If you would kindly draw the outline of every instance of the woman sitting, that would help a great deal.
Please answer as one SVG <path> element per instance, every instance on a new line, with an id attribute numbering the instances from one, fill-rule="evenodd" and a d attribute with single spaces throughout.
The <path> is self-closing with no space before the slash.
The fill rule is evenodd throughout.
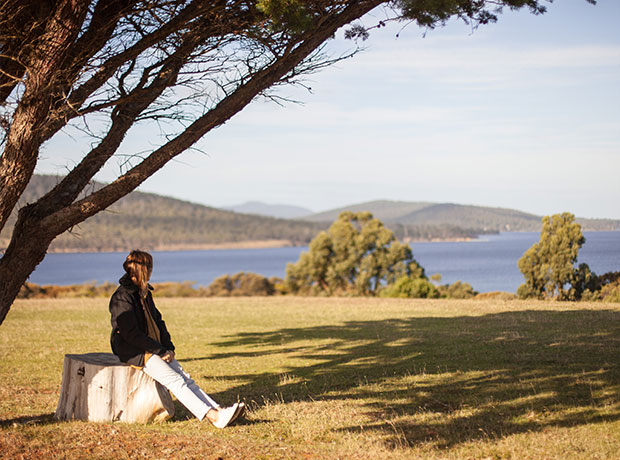
<path id="1" fill-rule="evenodd" d="M 154 304 L 148 283 L 153 270 L 153 257 L 144 251 L 134 250 L 127 257 L 123 265 L 126 274 L 120 279 L 120 285 L 112 296 L 109 305 L 112 326 L 111 341 L 112 351 L 123 362 L 139 368 L 170 391 L 193 415 L 202 420 L 206 417 L 215 427 L 224 428 L 234 421 L 244 410 L 244 402 L 236 403 L 229 407 L 222 408 L 209 396 L 201 390 L 175 359 L 174 346 L 161 314 Z"/>

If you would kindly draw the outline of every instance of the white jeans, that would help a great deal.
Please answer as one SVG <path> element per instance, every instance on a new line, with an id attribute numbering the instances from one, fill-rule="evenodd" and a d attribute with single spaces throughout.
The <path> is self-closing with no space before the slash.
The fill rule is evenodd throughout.
<path id="1" fill-rule="evenodd" d="M 202 420 L 210 409 L 218 409 L 219 405 L 198 387 L 191 377 L 183 370 L 178 362 L 174 360 L 170 363 L 165 362 L 159 355 L 152 355 L 147 361 L 143 369 L 145 373 L 161 384 L 173 394 L 193 415 Z"/>

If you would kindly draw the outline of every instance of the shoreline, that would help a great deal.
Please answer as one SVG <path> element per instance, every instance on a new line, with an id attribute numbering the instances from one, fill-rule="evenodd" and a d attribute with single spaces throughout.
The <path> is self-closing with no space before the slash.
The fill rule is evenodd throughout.
<path id="1" fill-rule="evenodd" d="M 226 250 L 249 249 L 269 249 L 289 247 L 306 247 L 310 244 L 296 244 L 289 240 L 258 240 L 256 241 L 246 241 L 222 243 L 188 244 L 176 244 L 153 246 L 154 247 L 146 246 L 138 249 L 154 252 L 194 251 L 199 250 Z M 125 248 L 105 248 L 101 249 L 75 248 L 50 248 L 46 253 L 51 254 L 97 253 L 116 253 L 129 251 L 131 249 Z M 408 244 L 413 243 L 465 242 L 475 241 L 479 238 L 450 238 L 442 239 L 439 238 L 435 239 L 409 239 L 401 241 Z"/>
<path id="2" fill-rule="evenodd" d="M 141 247 L 138 249 L 154 252 L 191 251 L 198 250 L 223 250 L 246 249 L 263 249 L 278 248 L 300 246 L 288 240 L 253 240 L 251 241 L 245 241 L 221 243 L 187 244 L 176 244 L 148 246 Z M 124 248 L 104 248 L 100 249 L 76 248 L 50 248 L 47 253 L 67 254 L 74 253 L 111 253 L 126 252 L 132 249 Z"/>
<path id="3" fill-rule="evenodd" d="M 216 243 L 182 244 L 174 244 L 147 246 L 139 248 L 147 251 L 160 252 L 210 250 L 262 249 L 269 249 L 289 247 L 306 247 L 310 243 L 302 244 L 296 243 L 290 240 L 280 239 L 271 239 L 267 240 L 252 240 L 233 242 Z M 131 248 L 123 247 L 116 247 L 114 248 L 50 248 L 46 253 L 51 254 L 94 253 L 114 253 L 127 252 Z M 480 240 L 487 234 L 481 234 L 476 237 L 437 238 L 425 239 L 421 239 L 407 238 L 400 241 L 408 244 L 423 243 L 464 242 L 475 242 Z M 584 232 L 614 232 L 620 230 L 584 230 Z M 501 232 L 502 233 L 538 233 L 540 232 L 520 231 Z M 5 248 L 0 248 L 0 255 L 7 249 Z"/>

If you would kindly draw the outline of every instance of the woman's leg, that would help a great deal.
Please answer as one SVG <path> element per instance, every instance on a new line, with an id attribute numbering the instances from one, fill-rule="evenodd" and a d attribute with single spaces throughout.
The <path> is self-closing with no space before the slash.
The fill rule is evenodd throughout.
<path id="1" fill-rule="evenodd" d="M 185 381 L 187 385 L 192 391 L 198 397 L 206 404 L 212 408 L 217 409 L 221 408 L 217 403 L 198 386 L 188 373 L 184 371 L 179 363 L 175 360 L 168 364 L 172 368 L 180 375 L 182 376 Z"/>
<path id="2" fill-rule="evenodd" d="M 172 392 L 177 399 L 195 416 L 201 421 L 211 409 L 217 409 L 219 406 L 210 398 L 201 391 L 200 391 L 206 398 L 197 395 L 195 391 L 188 384 L 188 379 L 192 386 L 200 390 L 190 377 L 183 372 L 178 363 L 174 366 L 162 360 L 160 356 L 156 355 L 152 355 L 147 361 L 143 369 L 144 372 Z M 180 373 L 177 369 L 181 369 Z"/>

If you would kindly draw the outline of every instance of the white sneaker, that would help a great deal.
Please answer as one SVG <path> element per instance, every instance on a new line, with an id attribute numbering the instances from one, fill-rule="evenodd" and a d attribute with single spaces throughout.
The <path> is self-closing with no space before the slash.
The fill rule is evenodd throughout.
<path id="1" fill-rule="evenodd" d="M 231 406 L 218 411 L 218 416 L 217 421 L 211 423 L 216 427 L 222 429 L 229 425 L 232 420 L 233 420 L 238 409 L 238 403 L 236 403 Z"/>
<path id="2" fill-rule="evenodd" d="M 230 423 L 231 423 L 243 414 L 245 410 L 245 406 L 244 402 L 240 402 L 238 403 L 237 404 L 237 409 Z"/>

